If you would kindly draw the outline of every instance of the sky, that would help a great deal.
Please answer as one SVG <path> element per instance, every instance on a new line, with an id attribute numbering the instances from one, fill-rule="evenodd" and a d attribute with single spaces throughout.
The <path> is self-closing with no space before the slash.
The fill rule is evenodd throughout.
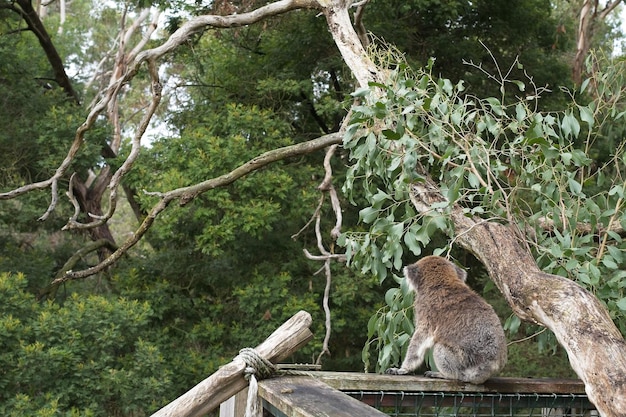
<path id="1" fill-rule="evenodd" d="M 620 14 L 621 28 L 623 36 L 623 37 L 619 43 L 616 47 L 616 54 L 623 55 L 626 51 L 626 7 L 623 6 L 625 5 L 621 5 L 620 8 Z"/>

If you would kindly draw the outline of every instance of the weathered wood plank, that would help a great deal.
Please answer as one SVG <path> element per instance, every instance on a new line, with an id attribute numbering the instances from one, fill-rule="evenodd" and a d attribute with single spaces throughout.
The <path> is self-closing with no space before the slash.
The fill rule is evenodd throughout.
<path id="1" fill-rule="evenodd" d="M 259 396 L 274 406 L 286 415 L 290 417 L 387 417 L 387 415 L 313 378 L 305 376 L 282 376 L 284 377 L 266 379 L 259 382 Z"/>
<path id="2" fill-rule="evenodd" d="M 246 387 L 230 398 L 226 401 L 220 404 L 219 417 L 237 417 L 244 416 L 247 403 L 248 388 Z"/>
<path id="3" fill-rule="evenodd" d="M 422 376 L 402 375 L 403 376 L 342 372 L 330 372 L 326 371 L 318 372 L 310 371 L 308 375 L 336 389 L 344 391 L 352 390 L 361 391 L 410 391 L 443 392 L 528 393 L 585 394 L 585 388 L 583 382 L 577 379 L 521 378 L 495 377 L 488 380 L 482 385 L 475 385 L 456 381 L 427 378 Z"/>
<path id="4" fill-rule="evenodd" d="M 244 378 L 245 363 L 240 358 L 223 366 L 213 374 L 184 394 L 152 415 L 152 417 L 195 417 L 204 415 L 216 408 L 223 402 L 247 386 L 248 382 Z M 256 348 L 259 355 L 273 363 L 285 359 L 309 341 L 313 336 L 309 328 L 312 321 L 310 314 L 304 311 L 300 311 L 281 326 Z"/>

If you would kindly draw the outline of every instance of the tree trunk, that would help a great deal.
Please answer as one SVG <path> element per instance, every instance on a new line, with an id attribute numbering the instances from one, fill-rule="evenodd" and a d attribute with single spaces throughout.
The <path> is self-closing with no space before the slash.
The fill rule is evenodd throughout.
<path id="1" fill-rule="evenodd" d="M 102 199 L 107 186 L 112 176 L 110 166 L 106 164 L 93 181 L 77 181 L 74 185 L 74 194 L 82 212 L 91 218 L 86 219 L 86 224 L 94 219 L 89 215 L 98 216 L 103 215 L 102 206 Z M 98 256 L 100 262 L 109 257 L 113 252 L 112 248 L 116 246 L 114 238 L 107 222 L 101 225 L 87 229 L 92 241 L 107 240 L 111 244 L 101 246 L 97 248 Z"/>
<path id="2" fill-rule="evenodd" d="M 27 24 L 29 28 L 37 38 L 48 59 L 54 73 L 54 78 L 58 84 L 75 103 L 79 103 L 79 98 L 73 87 L 65 70 L 62 60 L 41 20 L 32 5 L 31 0 L 18 0 L 17 3 L 22 10 L 21 15 L 24 20 Z"/>
<path id="3" fill-rule="evenodd" d="M 542 272 L 539 268 L 517 232 L 510 226 L 466 216 L 458 205 L 452 209 L 452 218 L 455 228 L 455 242 L 475 255 L 486 267 L 491 277 L 515 312 L 519 317 L 545 326 L 550 329 L 567 352 L 571 366 L 584 383 L 587 395 L 603 416 L 626 416 L 626 343 L 611 319 L 604 305 L 591 293 L 576 283 L 566 278 Z M 444 201 L 443 196 L 432 181 L 412 185 L 412 202 L 420 212 L 426 213 L 432 203 Z"/>
<path id="4" fill-rule="evenodd" d="M 621 3 L 621 0 L 610 0 L 605 3 L 603 7 L 597 0 L 583 0 L 579 14 L 579 23 L 576 38 L 576 52 L 572 66 L 572 78 L 578 86 L 582 83 L 585 70 L 585 61 L 588 55 L 596 28 Z"/>
<path id="5" fill-rule="evenodd" d="M 572 66 L 572 78 L 577 85 L 581 85 L 584 69 L 584 62 L 587 55 L 594 25 L 592 14 L 592 0 L 584 0 L 579 15 L 579 25 L 577 33 L 577 39 L 576 52 Z"/>

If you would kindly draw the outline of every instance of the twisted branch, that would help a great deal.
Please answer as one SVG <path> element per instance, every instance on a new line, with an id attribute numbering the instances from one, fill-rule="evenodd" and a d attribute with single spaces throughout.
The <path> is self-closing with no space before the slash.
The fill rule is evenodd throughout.
<path id="1" fill-rule="evenodd" d="M 208 27 L 221 28 L 238 27 L 255 23 L 266 18 L 298 9 L 318 7 L 317 1 L 311 0 L 282 0 L 267 5 L 250 12 L 237 15 L 223 16 L 209 15 L 199 16 L 189 20 L 176 31 L 161 46 L 138 53 L 136 57 L 128 66 L 122 76 L 109 85 L 102 97 L 93 107 L 83 123 L 77 128 L 74 139 L 66 156 L 53 175 L 46 180 L 25 185 L 6 192 L 0 193 L 0 200 L 12 199 L 34 190 L 51 188 L 51 201 L 47 211 L 38 219 L 42 221 L 46 220 L 55 208 L 58 200 L 58 180 L 64 176 L 83 143 L 86 132 L 92 127 L 98 117 L 118 95 L 122 87 L 133 79 L 143 64 L 153 65 L 156 61 L 172 51 L 185 42 L 193 35 L 202 31 Z"/>
<path id="2" fill-rule="evenodd" d="M 68 271 L 62 276 L 56 278 L 53 283 L 59 283 L 74 279 L 84 278 L 99 272 L 116 262 L 120 258 L 144 236 L 160 213 L 166 209 L 172 201 L 179 200 L 181 205 L 185 205 L 199 195 L 215 188 L 228 185 L 240 178 L 272 163 L 288 158 L 307 154 L 341 142 L 343 136 L 339 133 L 333 133 L 310 141 L 272 150 L 256 157 L 226 174 L 189 186 L 176 189 L 162 193 L 153 192 L 149 194 L 160 198 L 133 235 L 128 238 L 120 247 L 107 258 L 93 267 L 79 271 Z"/>

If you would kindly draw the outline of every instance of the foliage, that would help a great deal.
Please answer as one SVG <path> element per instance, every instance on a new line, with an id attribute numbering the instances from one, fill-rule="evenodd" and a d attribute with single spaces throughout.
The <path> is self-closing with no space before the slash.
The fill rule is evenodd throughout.
<path id="1" fill-rule="evenodd" d="M 0 101 L 0 123 L 3 127 L 0 131 L 0 190 L 6 191 L 14 187 L 44 180 L 50 177 L 66 155 L 68 143 L 73 140 L 76 127 L 82 122 L 82 108 L 69 100 L 66 95 L 54 82 L 54 78 L 43 51 L 32 34 L 25 32 L 20 36 L 20 22 L 14 14 L 9 14 L 0 23 Z M 59 199 L 58 210 L 52 213 L 46 222 L 35 221 L 43 214 L 50 203 L 50 192 L 45 190 L 30 193 L 17 200 L 3 201 L 0 212 L 0 271 L 25 272 L 29 278 L 29 289 L 36 291 L 46 284 L 83 241 L 83 236 L 68 236 L 59 232 L 67 220 L 67 214 L 71 207 L 67 199 Z M 89 134 L 82 152 L 70 168 L 82 178 L 87 178 L 89 169 L 102 162 L 99 153 L 107 132 L 101 124 Z M 59 188 L 68 188 L 68 178 L 62 178 L 59 182 Z"/>
<path id="2" fill-rule="evenodd" d="M 26 281 L 25 276 L 2 273 L 0 277 L 1 322 L 0 329 L 2 343 L 0 384 L 2 393 L 0 397 L 0 412 L 6 416 L 31 415 L 103 416 L 126 415 L 139 411 L 143 407 L 152 408 L 168 395 L 169 379 L 173 371 L 161 352 L 151 325 L 152 312 L 148 304 L 124 299 L 106 299 L 100 296 L 72 297 L 62 306 L 50 303 L 39 304 L 32 295 L 25 291 Z"/>
<path id="3" fill-rule="evenodd" d="M 368 104 L 367 90 L 354 95 L 364 103 L 357 108 L 344 153 L 332 163 L 337 184 L 345 177 L 350 199 L 365 209 L 360 211 L 344 204 L 344 227 L 353 231 L 343 236 L 357 273 L 333 264 L 331 357 L 324 359 L 324 368 L 356 370 L 362 345 L 381 350 L 385 364 L 398 359 L 412 329 L 409 309 L 411 298 L 397 273 L 402 263 L 435 247 L 444 248 L 450 231 L 443 206 L 425 216 L 418 216 L 409 201 L 405 185 L 420 178 L 413 168 L 418 160 L 448 187 L 448 198 L 464 205 L 468 213 L 515 220 L 551 207 L 556 229 L 537 232 L 538 243 L 555 241 L 561 252 L 543 244 L 536 249 L 543 265 L 571 275 L 578 271 L 610 305 L 617 320 L 623 303 L 620 274 L 603 275 L 609 266 L 621 267 L 616 236 L 608 233 L 600 263 L 592 262 L 593 238 L 575 255 L 590 262 L 568 263 L 572 245 L 583 242 L 580 232 L 568 238 L 557 207 L 575 202 L 560 195 L 579 184 L 579 196 L 602 195 L 593 224 L 607 224 L 623 190 L 614 184 L 612 194 L 601 194 L 622 172 L 620 156 L 608 157 L 606 150 L 622 142 L 618 125 L 601 123 L 602 117 L 613 118 L 608 107 L 573 106 L 569 116 L 537 112 L 547 104 L 512 97 L 534 93 L 528 85 L 502 78 L 491 86 L 478 71 L 470 72 L 462 59 L 484 62 L 489 53 L 477 40 L 493 48 L 500 62 L 521 55 L 540 85 L 555 85 L 568 77 L 561 57 L 569 42 L 553 33 L 557 25 L 546 1 L 501 6 L 497 1 L 448 2 L 416 0 L 405 2 L 370 2 L 365 10 L 366 27 L 399 46 L 411 62 L 424 63 L 433 54 L 437 65 L 415 75 L 400 67 L 392 84 L 372 86 L 387 93 L 383 101 Z M 254 346 L 299 308 L 312 312 L 316 339 L 291 360 L 312 363 L 320 352 L 324 321 L 321 309 L 324 279 L 316 273 L 321 265 L 304 259 L 301 248 L 314 248 L 317 241 L 309 229 L 293 241 L 292 237 L 309 219 L 319 197 L 321 154 L 281 162 L 221 189 L 204 194 L 182 207 L 170 207 L 154 225 L 144 246 L 134 249 L 117 267 L 97 277 L 62 287 L 55 302 L 37 302 L 33 295 L 52 278 L 85 236 L 41 233 L 42 226 L 33 222 L 49 204 L 49 192 L 35 193 L 1 205 L 0 271 L 13 273 L 0 275 L 0 370 L 0 412 L 4 415 L 144 415 L 157 409 L 232 358 L 240 347 Z M 124 184 L 135 191 L 144 211 L 157 198 L 139 190 L 158 192 L 220 176 L 266 150 L 307 140 L 340 127 L 354 85 L 320 16 L 299 11 L 256 25 L 199 34 L 169 55 L 161 68 L 169 107 L 160 109 L 161 127 L 132 169 Z M 62 31 L 53 12 L 45 22 L 76 84 L 84 89 L 83 105 L 73 105 L 50 84 L 51 70 L 34 36 L 21 29 L 18 16 L 3 19 L 0 40 L 0 123 L 0 183 L 3 188 L 47 178 L 65 155 L 86 107 L 108 81 L 105 76 L 118 47 L 121 12 L 132 18 L 140 8 L 152 4 L 168 9 L 172 29 L 189 14 L 250 9 L 258 2 L 164 2 L 98 3 L 74 0 Z M 128 149 L 116 160 L 103 160 L 99 152 L 110 134 L 106 126 L 91 130 L 72 169 L 83 179 L 106 164 L 117 166 Z M 121 115 L 128 135 L 146 98 L 141 73 L 121 95 Z M 71 211 L 64 198 L 44 228 L 58 231 Z M 557 136 L 569 130 L 569 139 L 539 138 L 552 127 Z M 329 230 L 332 212 L 325 206 L 321 230 Z M 344 164 L 347 151 L 357 160 L 346 174 Z M 592 110 L 593 126 L 584 120 L 582 107 Z M 357 136 L 363 123 L 372 130 L 364 138 Z M 614 169 L 600 180 L 595 168 Z M 524 129 L 535 129 L 537 137 L 525 138 Z M 536 190 L 534 174 L 546 175 Z M 557 176 L 559 187 L 543 189 Z M 467 140 L 460 134 L 469 131 L 478 139 Z M 129 231 L 133 219 L 119 219 Z M 432 71 L 456 81 L 437 80 Z M 514 65 L 511 72 L 517 76 L 525 70 Z M 482 69 L 495 72 L 497 65 L 487 64 Z M 507 324 L 512 330 L 518 324 L 513 317 Z M 521 163 L 535 163 L 533 173 Z M 366 325 L 373 310 L 379 313 Z M 67 188 L 68 177 L 58 187 Z M 472 96 L 500 98 L 483 100 Z"/>
<path id="4" fill-rule="evenodd" d="M 467 91 L 480 97 L 498 95 L 498 86 L 488 82 L 483 74 L 471 71 L 465 63 L 470 62 L 480 63 L 488 73 L 494 73 L 498 62 L 511 62 L 517 58 L 531 71 L 537 85 L 559 86 L 567 83 L 570 78 L 567 54 L 574 46 L 574 35 L 578 23 L 568 4 L 562 3 L 556 8 L 553 2 L 542 0 L 508 3 L 497 0 L 462 0 L 452 1 L 430 0 L 417 0 L 405 1 L 396 0 L 381 2 L 368 3 L 364 19 L 367 28 L 385 41 L 399 49 L 413 68 L 425 66 L 432 57 L 436 57 L 433 72 L 456 83 L 463 79 Z M 561 95 L 554 95 L 548 98 L 551 103 L 563 103 Z M 523 77 L 523 72 L 513 67 L 513 77 Z M 390 16 L 380 20 L 379 16 Z M 549 105 L 544 101 L 543 106 Z"/>
<path id="5" fill-rule="evenodd" d="M 313 313 L 316 334 L 323 335 L 322 295 L 324 281 L 313 276 L 319 266 L 305 259 L 301 248 L 314 245 L 314 236 L 308 231 L 300 235 L 300 243 L 290 238 L 308 219 L 319 197 L 317 169 L 305 161 L 299 160 L 274 165 L 227 187 L 205 194 L 182 208 L 171 208 L 154 227 L 148 239 L 154 251 L 145 253 L 146 260 L 134 264 L 131 274 L 138 276 L 131 282 L 120 273 L 118 287 L 133 298 L 146 299 L 164 309 L 158 313 L 164 324 L 193 333 L 197 322 L 218 323 L 223 333 L 219 338 L 208 340 L 205 349 L 234 355 L 239 348 L 257 344 L 275 328 L 301 308 Z M 179 137 L 159 140 L 138 160 L 135 173 L 130 176 L 136 189 L 156 190 L 177 187 L 220 175 L 270 148 L 290 143 L 292 128 L 271 111 L 240 105 L 229 105 L 187 124 Z M 375 279 L 355 276 L 342 267 L 333 268 L 333 288 L 331 300 L 337 319 L 332 322 L 335 331 L 341 330 L 342 351 L 359 350 L 355 346 L 365 341 L 361 331 L 369 310 L 363 306 L 377 302 L 379 292 Z M 320 340 L 316 339 L 302 350 L 298 357 L 309 363 L 320 349 Z M 347 360 L 333 359 L 341 368 L 358 369 L 353 356 Z M 179 302 L 163 302 L 163 293 Z M 143 204 L 150 205 L 150 196 L 146 196 Z M 161 277 L 155 283 L 153 277 Z"/>
<path id="6" fill-rule="evenodd" d="M 623 291 L 623 239 L 613 226 L 626 227 L 626 215 L 623 209 L 624 173 L 625 156 L 623 146 L 612 149 L 608 158 L 605 132 L 619 125 L 626 114 L 623 110 L 623 61 L 607 65 L 593 62 L 605 70 L 592 80 L 598 94 L 594 100 L 586 100 L 583 94 L 590 83 L 584 83 L 580 92 L 572 92 L 572 105 L 563 112 L 543 112 L 538 110 L 537 101 L 542 91 L 527 83 L 494 76 L 501 86 L 509 83 L 517 86 L 519 97 L 509 100 L 501 87 L 502 96 L 483 99 L 465 93 L 464 84 L 434 77 L 428 69 L 412 72 L 403 65 L 391 75 L 389 84 L 375 84 L 354 93 L 365 103 L 356 107 L 343 146 L 350 150 L 353 163 L 349 169 L 344 189 L 349 193 L 358 187 L 364 190 L 369 205 L 360 211 L 360 220 L 370 227 L 365 233 L 345 233 L 342 239 L 353 267 L 385 279 L 388 271 L 399 270 L 406 252 L 418 257 L 436 235 L 449 237 L 449 243 L 433 251 L 440 254 L 450 250 L 454 242 L 454 230 L 446 213 L 455 205 L 461 205 L 466 215 L 515 224 L 533 239 L 533 249 L 542 270 L 572 278 L 588 288 L 607 304 L 617 324 L 623 326 L 626 310 L 626 295 Z M 383 346 L 377 364 L 383 368 L 399 357 L 399 345 L 407 341 L 408 319 L 404 312 L 406 291 L 396 290 L 387 293 L 387 304 L 399 306 L 372 319 L 369 326 L 369 338 L 379 337 Z M 434 206 L 426 213 L 417 213 L 410 200 L 410 183 L 422 181 L 426 174 L 437 180 L 447 200 Z"/>
<path id="7" fill-rule="evenodd" d="M 5 190 L 12 186 L 35 182 L 49 178 L 67 153 L 67 145 L 73 140 L 75 130 L 82 121 L 83 115 L 79 106 L 69 100 L 63 91 L 54 84 L 54 78 L 44 53 L 40 48 L 34 36 L 2 35 L 0 39 L 0 53 L 3 58 L 0 64 L 0 104 L 3 110 L 0 114 L 0 118 L 3 128 L 0 132 L 0 151 L 4 162 L 0 171 L 0 187 Z M 82 153 L 73 164 L 73 169 L 86 178 L 87 169 L 100 162 L 99 153 L 107 131 L 100 126 L 89 134 Z M 2 30 L 8 32 L 18 32 L 19 22 L 14 19 L 6 19 L 2 24 Z"/>

